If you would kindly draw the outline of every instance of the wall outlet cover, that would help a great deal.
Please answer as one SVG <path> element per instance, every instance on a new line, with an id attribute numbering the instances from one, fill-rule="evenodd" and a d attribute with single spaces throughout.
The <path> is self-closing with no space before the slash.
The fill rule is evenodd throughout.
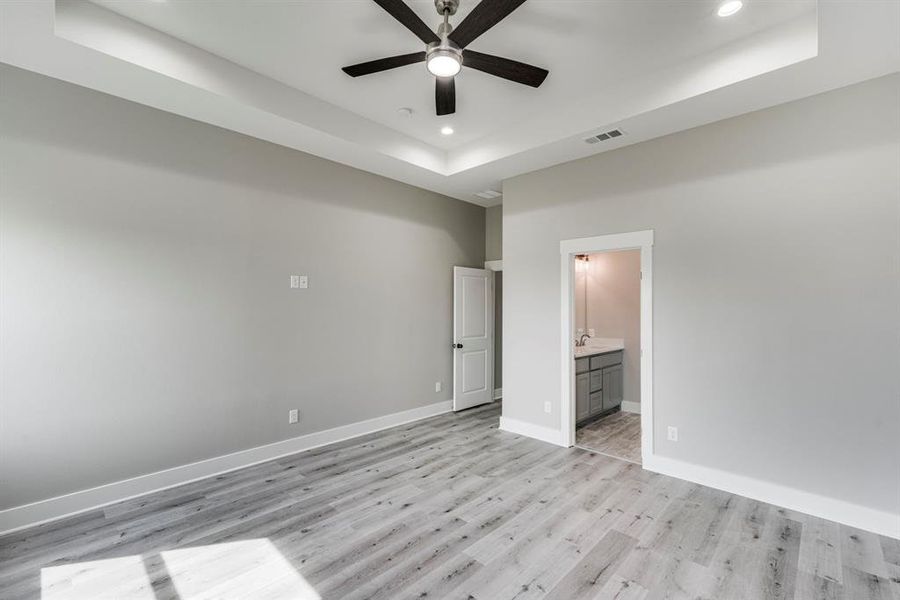
<path id="1" fill-rule="evenodd" d="M 544 411 L 549 414 L 552 413 L 552 406 L 551 402 L 548 401 L 544 403 Z"/>
<path id="2" fill-rule="evenodd" d="M 437 381 L 436 383 L 435 381 L 435 392 L 441 392 L 442 390 L 442 383 L 441 381 Z"/>
<path id="3" fill-rule="evenodd" d="M 667 432 L 667 436 L 669 441 L 678 442 L 678 431 L 677 427 L 672 426 L 668 426 Z"/>
<path id="4" fill-rule="evenodd" d="M 298 409 L 293 409 L 289 411 L 289 424 L 294 424 L 298 423 L 299 419 L 299 413 Z"/>

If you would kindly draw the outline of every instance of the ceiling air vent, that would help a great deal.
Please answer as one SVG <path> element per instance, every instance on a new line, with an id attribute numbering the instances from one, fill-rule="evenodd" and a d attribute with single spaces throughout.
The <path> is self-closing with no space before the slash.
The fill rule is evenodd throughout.
<path id="1" fill-rule="evenodd" d="M 492 190 L 487 190 L 473 194 L 476 196 L 483 199 L 488 200 L 494 199 L 502 196 L 502 193 Z"/>
<path id="2" fill-rule="evenodd" d="M 622 136 L 625 133 L 619 129 L 613 129 L 608 131 L 600 133 L 584 139 L 585 142 L 589 144 L 595 144 L 604 141 Z"/>

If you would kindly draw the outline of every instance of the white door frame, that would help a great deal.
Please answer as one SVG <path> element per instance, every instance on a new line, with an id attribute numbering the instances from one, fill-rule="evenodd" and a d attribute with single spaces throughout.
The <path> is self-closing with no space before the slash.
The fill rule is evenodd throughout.
<path id="1" fill-rule="evenodd" d="M 574 258 L 576 254 L 623 250 L 640 250 L 641 277 L 640 294 L 640 334 L 641 342 L 640 379 L 641 401 L 641 441 L 642 455 L 645 460 L 653 455 L 653 358 L 652 251 L 654 240 L 654 230 L 604 235 L 592 237 L 564 240 L 560 241 L 561 267 L 561 417 L 562 445 L 569 447 L 575 444 L 575 369 L 573 357 L 574 351 Z"/>
<path id="2" fill-rule="evenodd" d="M 493 297 L 495 305 L 495 315 L 496 313 L 497 294 L 496 291 L 496 273 L 503 271 L 503 260 L 495 260 L 485 261 L 484 265 L 485 269 L 493 271 L 494 276 L 493 285 Z M 502 389 L 496 387 L 496 367 L 492 371 L 492 381 L 493 397 L 494 401 L 502 398 Z M 497 324 L 495 319 L 492 331 L 492 338 L 491 343 L 495 351 L 494 356 L 496 361 L 496 338 Z"/>

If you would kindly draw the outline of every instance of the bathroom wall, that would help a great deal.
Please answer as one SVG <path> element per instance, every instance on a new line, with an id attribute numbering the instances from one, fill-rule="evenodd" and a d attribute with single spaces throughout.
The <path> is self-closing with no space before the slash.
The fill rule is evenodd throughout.
<path id="1" fill-rule="evenodd" d="M 623 339 L 625 346 L 623 358 L 625 403 L 640 403 L 640 252 L 636 250 L 590 254 L 588 261 L 576 262 L 576 315 L 581 315 L 582 327 L 587 331 L 594 328 L 594 337 Z M 581 304 L 581 313 L 577 310 Z M 634 408 L 626 405 L 622 408 Z"/>

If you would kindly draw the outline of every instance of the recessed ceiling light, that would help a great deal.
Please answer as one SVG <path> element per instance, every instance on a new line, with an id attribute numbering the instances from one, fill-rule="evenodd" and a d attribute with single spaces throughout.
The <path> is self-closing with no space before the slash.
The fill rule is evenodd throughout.
<path id="1" fill-rule="evenodd" d="M 740 11 L 743 5 L 742 0 L 727 0 L 719 6 L 717 13 L 719 17 L 730 17 Z"/>
<path id="2" fill-rule="evenodd" d="M 454 129 L 452 127 L 448 126 L 443 126 L 440 131 L 442 135 L 448 136 L 453 134 L 454 133 Z"/>

